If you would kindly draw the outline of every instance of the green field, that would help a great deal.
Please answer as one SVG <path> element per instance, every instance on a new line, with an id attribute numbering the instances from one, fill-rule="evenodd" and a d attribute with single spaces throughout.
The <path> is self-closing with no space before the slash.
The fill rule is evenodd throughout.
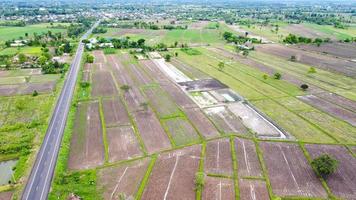
<path id="1" fill-rule="evenodd" d="M 29 47 L 18 47 L 20 48 L 14 47 L 6 48 L 0 51 L 0 55 L 7 55 L 11 56 L 19 53 L 23 53 L 27 55 L 36 56 L 42 55 L 41 54 L 41 47 L 31 47 L 27 46 Z"/>
<path id="2" fill-rule="evenodd" d="M 330 116 L 313 108 L 297 99 L 296 96 L 305 94 L 298 87 L 282 80 L 278 80 L 271 78 L 264 80 L 262 77 L 263 73 L 258 70 L 253 68 L 229 59 L 215 53 L 205 48 L 199 48 L 199 51 L 203 53 L 202 55 L 196 55 L 192 56 L 185 54 L 179 54 L 178 59 L 204 72 L 213 77 L 218 79 L 246 98 L 247 98 L 263 112 L 269 116 L 298 140 L 307 142 L 324 143 L 346 142 L 355 143 L 356 141 L 353 135 L 355 129 L 344 122 Z M 219 62 L 224 62 L 225 66 L 221 72 L 217 67 Z M 345 86 L 341 75 L 339 80 L 329 80 L 339 82 Z M 323 71 L 320 75 L 322 79 L 325 75 Z M 324 120 L 316 120 L 316 115 Z M 309 115 L 304 116 L 305 113 L 313 113 Z M 344 77 L 347 81 L 351 81 L 348 78 Z M 285 60 L 282 65 L 285 66 Z M 308 75 L 304 72 L 303 74 Z"/>
<path id="3" fill-rule="evenodd" d="M 306 23 L 305 26 L 314 30 L 317 31 L 321 32 L 328 35 L 328 36 L 332 38 L 334 37 L 341 40 L 349 38 L 354 37 L 356 36 L 356 26 L 351 26 L 344 29 L 336 28 L 330 25 L 321 25 Z"/>
<path id="4" fill-rule="evenodd" d="M 17 39 L 20 37 L 24 37 L 25 39 L 25 33 L 27 33 L 30 35 L 28 36 L 33 36 L 33 33 L 39 33 L 37 34 L 49 32 L 49 30 L 53 32 L 53 33 L 60 32 L 65 32 L 65 29 L 52 28 L 48 28 L 48 25 L 50 24 L 37 24 L 35 25 L 30 25 L 23 27 L 8 27 L 0 26 L 0 41 L 4 41 L 13 39 Z"/>

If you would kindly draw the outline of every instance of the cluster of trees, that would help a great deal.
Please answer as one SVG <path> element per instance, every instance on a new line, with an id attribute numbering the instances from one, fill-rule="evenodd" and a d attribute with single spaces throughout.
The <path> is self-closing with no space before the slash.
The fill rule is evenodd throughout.
<path id="1" fill-rule="evenodd" d="M 259 40 L 255 38 L 249 38 L 247 37 L 248 33 L 245 34 L 245 36 L 239 36 L 232 34 L 234 33 L 228 32 L 224 32 L 223 35 L 223 37 L 227 42 L 232 43 L 239 44 L 243 44 L 249 41 L 251 41 L 253 43 L 261 43 L 261 40 Z"/>
<path id="2" fill-rule="evenodd" d="M 328 38 L 325 39 L 317 38 L 314 39 L 300 36 L 297 36 L 293 34 L 290 34 L 284 38 L 283 41 L 284 43 L 293 44 L 303 43 L 307 44 L 314 43 L 320 45 L 322 43 L 330 42 L 330 39 Z"/>
<path id="3" fill-rule="evenodd" d="M 23 21 L 1 21 L 0 24 L 0 26 L 9 26 L 22 27 L 26 26 L 26 23 Z"/>
<path id="4" fill-rule="evenodd" d="M 108 32 L 107 31 L 107 29 L 100 27 L 96 27 L 98 28 L 94 28 L 92 32 L 94 34 L 100 34 Z"/>

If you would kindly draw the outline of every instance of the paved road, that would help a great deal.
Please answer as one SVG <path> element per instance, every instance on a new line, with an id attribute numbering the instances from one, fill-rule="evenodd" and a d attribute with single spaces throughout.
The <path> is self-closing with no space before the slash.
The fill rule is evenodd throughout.
<path id="1" fill-rule="evenodd" d="M 37 155 L 37 157 L 26 186 L 22 196 L 22 200 L 42 200 L 47 199 L 50 188 L 55 167 L 66 122 L 68 113 L 71 103 L 72 97 L 80 67 L 81 60 L 84 49 L 84 44 L 80 42 L 66 79 L 50 122 L 42 145 Z M 88 32 L 83 35 L 81 39 L 86 39 L 91 32 L 93 28 L 97 26 L 99 22 L 97 22 Z"/>

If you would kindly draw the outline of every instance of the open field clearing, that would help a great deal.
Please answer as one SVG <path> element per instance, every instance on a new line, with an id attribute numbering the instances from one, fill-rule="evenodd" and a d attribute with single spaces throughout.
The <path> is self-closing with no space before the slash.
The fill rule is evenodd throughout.
<path id="1" fill-rule="evenodd" d="M 103 191 L 103 198 L 107 200 L 113 200 L 130 199 L 134 199 L 135 196 L 141 182 L 146 172 L 149 162 L 149 158 L 138 160 L 133 162 L 127 163 L 120 165 L 103 168 L 98 171 L 98 187 L 100 191 Z"/>
<path id="2" fill-rule="evenodd" d="M 159 87 L 146 87 L 148 88 L 144 88 L 144 92 L 147 97 L 148 98 L 150 103 L 156 111 L 157 112 L 159 117 L 162 118 L 166 118 L 180 115 L 180 111 L 178 107 L 172 99 Z"/>
<path id="3" fill-rule="evenodd" d="M 199 140 L 199 136 L 198 134 L 190 123 L 186 120 L 182 118 L 174 118 L 170 119 L 164 120 L 164 125 L 165 125 L 173 140 L 175 145 L 179 146 L 189 144 L 195 142 Z"/>
<path id="4" fill-rule="evenodd" d="M 219 106 L 217 107 L 213 107 L 204 109 L 205 112 L 213 122 L 220 131 L 226 134 L 231 133 L 247 134 L 247 130 L 242 123 L 242 121 L 232 114 L 228 109 L 223 106 Z"/>
<path id="5" fill-rule="evenodd" d="M 356 126 L 356 113 L 350 111 L 338 106 L 333 103 L 329 102 L 318 97 L 313 95 L 309 95 L 305 96 L 301 96 L 298 98 L 305 102 L 329 114 L 345 121 L 349 123 L 354 126 Z"/>
<path id="6" fill-rule="evenodd" d="M 29 56 L 40 56 L 41 54 L 41 48 L 39 47 L 19 47 L 21 48 L 9 47 L 11 48 L 6 48 L 0 51 L 0 56 L 11 56 L 22 53 Z"/>
<path id="7" fill-rule="evenodd" d="M 353 101 L 344 97 L 340 96 L 336 94 L 330 93 L 319 93 L 314 95 L 324 99 L 325 100 L 330 102 L 334 104 L 336 104 L 342 107 L 351 111 L 352 111 L 356 110 L 356 103 Z"/>
<path id="8" fill-rule="evenodd" d="M 322 154 L 327 154 L 333 156 L 339 163 L 338 169 L 332 174 L 326 178 L 327 183 L 333 194 L 339 197 L 346 199 L 354 199 L 356 195 L 356 176 L 355 172 L 356 158 L 352 156 L 348 150 L 342 146 L 330 145 L 304 145 L 312 158 L 319 156 Z"/>
<path id="9" fill-rule="evenodd" d="M 186 113 L 187 117 L 194 125 L 200 133 L 200 134 L 206 138 L 209 138 L 214 137 L 219 135 L 219 133 L 212 123 L 204 114 L 201 110 L 200 108 L 190 108 L 188 109 L 184 109 L 185 113 Z"/>
<path id="10" fill-rule="evenodd" d="M 22 36 L 23 37 L 25 38 L 25 33 L 28 33 L 31 38 L 33 34 L 34 33 L 39 33 L 37 34 L 46 33 L 49 31 L 50 31 L 53 33 L 59 32 L 63 32 L 67 31 L 64 29 L 48 28 L 44 25 L 46 24 L 38 24 L 36 25 L 30 25 L 23 27 L 12 27 L 0 26 L 0 40 L 7 40 L 16 39 Z"/>
<path id="11" fill-rule="evenodd" d="M 180 85 L 186 90 L 191 92 L 198 91 L 202 91 L 215 90 L 227 88 L 228 87 L 215 79 L 202 79 L 198 80 L 184 82 L 180 82 L 179 85 Z"/>
<path id="12" fill-rule="evenodd" d="M 174 81 L 177 82 L 184 82 L 191 81 L 191 79 L 183 73 L 176 68 L 171 64 L 167 62 L 163 59 L 153 59 L 153 61 L 159 68 L 159 69 Z"/>
<path id="13" fill-rule="evenodd" d="M 162 84 L 161 83 L 161 87 L 175 100 L 176 104 L 182 108 L 188 108 L 186 109 L 197 107 L 197 105 L 193 100 L 189 98 L 187 94 L 182 91 L 178 86 L 173 83 L 169 82 L 166 83 Z"/>
<path id="14" fill-rule="evenodd" d="M 162 84 L 166 84 L 169 79 L 156 65 L 152 60 L 140 60 L 139 62 L 142 67 L 147 73 L 151 78 L 155 79 L 158 83 Z"/>
<path id="15" fill-rule="evenodd" d="M 325 198 L 327 195 L 320 181 L 316 176 L 304 155 L 302 151 L 297 144 L 279 143 L 274 143 L 264 142 L 260 144 L 263 154 L 264 160 L 267 166 L 268 173 L 269 175 L 273 193 L 279 196 L 293 196 L 316 197 L 320 197 Z"/>
<path id="16" fill-rule="evenodd" d="M 326 43 L 319 45 L 321 46 L 313 45 L 297 45 L 296 47 L 303 50 L 308 51 L 315 52 L 323 54 L 328 54 L 333 56 L 338 57 L 349 59 L 356 59 L 356 44 L 352 43 L 351 44 L 347 43 L 338 43 L 334 42 L 332 43 Z"/>
<path id="17" fill-rule="evenodd" d="M 202 198 L 204 200 L 213 200 L 234 199 L 235 197 L 234 185 L 233 180 L 225 178 L 211 177 L 210 178 L 209 176 L 205 178 L 205 183 L 203 191 Z"/>
<path id="18" fill-rule="evenodd" d="M 212 174 L 218 174 L 223 175 L 232 176 L 233 170 L 233 164 L 231 152 L 229 139 L 223 139 L 219 140 L 216 140 L 208 142 L 206 148 L 204 168 L 205 173 Z"/>
<path id="19" fill-rule="evenodd" d="M 356 63 L 350 61 L 339 59 L 310 52 L 307 52 L 292 48 L 276 44 L 272 44 L 268 45 L 261 45 L 257 46 L 256 50 L 259 51 L 281 57 L 290 60 L 291 56 L 295 56 L 297 61 L 305 64 L 319 68 L 325 70 L 342 74 L 346 76 L 355 77 L 356 75 Z"/>
<path id="20" fill-rule="evenodd" d="M 130 159 L 141 155 L 140 147 L 138 142 L 136 139 L 133 128 L 130 126 L 118 126 L 120 127 L 115 127 L 107 128 L 108 151 L 109 157 L 109 161 L 112 162 Z"/>
<path id="21" fill-rule="evenodd" d="M 261 180 L 255 180 L 243 179 L 239 179 L 239 183 L 240 197 L 241 200 L 266 200 L 270 199 L 269 196 L 265 182 Z"/>
<path id="22" fill-rule="evenodd" d="M 198 171 L 200 159 L 200 145 L 195 145 L 197 146 L 187 147 L 183 149 L 170 152 L 158 156 L 157 160 L 150 175 L 149 179 L 142 197 L 142 199 L 195 199 L 195 173 Z"/>
<path id="23" fill-rule="evenodd" d="M 104 163 L 104 148 L 103 141 L 102 128 L 99 113 L 99 102 L 85 102 L 79 104 L 77 114 L 76 112 L 75 125 L 73 135 L 71 142 L 71 148 L 69 156 L 68 167 L 70 169 L 86 169 L 92 167 L 98 166 Z"/>
<path id="24" fill-rule="evenodd" d="M 116 97 L 108 99 L 103 99 L 103 110 L 106 126 L 124 125 L 128 125 L 130 124 L 130 120 L 122 101 L 118 98 L 114 98 Z"/>
<path id="25" fill-rule="evenodd" d="M 255 145 L 253 141 L 244 139 L 236 138 L 234 141 L 235 149 L 238 165 L 238 174 L 240 178 L 247 177 L 260 177 L 262 176 L 262 172 L 261 168 L 256 151 L 256 149 Z"/>
<path id="26" fill-rule="evenodd" d="M 146 148 L 149 153 L 166 149 L 168 149 L 171 147 L 170 142 L 161 125 L 159 121 L 154 114 L 152 110 L 149 110 L 145 111 L 140 111 L 133 113 L 134 120 L 136 121 L 137 127 L 140 134 L 144 142 Z"/>

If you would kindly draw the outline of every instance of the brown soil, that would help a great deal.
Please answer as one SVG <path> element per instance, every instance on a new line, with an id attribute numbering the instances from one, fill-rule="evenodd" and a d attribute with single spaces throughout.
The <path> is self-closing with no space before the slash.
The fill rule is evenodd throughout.
<path id="1" fill-rule="evenodd" d="M 103 192 L 103 198 L 107 200 L 121 200 L 120 196 L 125 198 L 123 199 L 134 199 L 136 193 L 140 185 L 141 181 L 145 174 L 149 163 L 149 159 L 144 159 L 136 161 L 117 166 L 104 168 L 98 171 L 98 189 Z"/>
<path id="2" fill-rule="evenodd" d="M 93 51 L 92 53 L 94 56 L 94 63 L 99 63 L 103 64 L 107 62 L 106 58 L 103 52 L 104 51 L 98 50 Z"/>
<path id="3" fill-rule="evenodd" d="M 11 192 L 1 192 L 0 195 L 0 200 L 11 200 L 12 198 L 13 192 L 9 191 Z"/>
<path id="4" fill-rule="evenodd" d="M 233 169 L 233 167 L 231 151 L 229 139 L 223 139 L 219 140 L 216 140 L 208 142 L 206 148 L 206 154 L 204 166 L 204 171 L 207 173 L 217 174 L 232 175 Z"/>
<path id="5" fill-rule="evenodd" d="M 300 36 L 311 38 L 326 38 L 330 36 L 323 33 L 317 31 L 304 26 L 303 24 L 291 24 L 286 27 L 287 31 L 294 34 Z"/>
<path id="6" fill-rule="evenodd" d="M 235 199 L 235 197 L 234 184 L 232 179 L 221 178 L 213 177 L 209 177 L 209 176 L 205 178 L 205 182 L 202 195 L 202 199 L 205 200 L 224 200 Z"/>
<path id="7" fill-rule="evenodd" d="M 292 56 L 296 56 L 298 62 L 299 62 L 319 68 L 325 70 L 340 73 L 346 76 L 355 77 L 356 75 L 356 63 L 354 62 L 344 60 L 322 55 L 304 51 L 298 49 L 292 48 L 277 44 L 270 44 L 268 45 L 261 45 L 257 46 L 256 50 L 259 51 L 270 54 L 288 59 Z"/>
<path id="8" fill-rule="evenodd" d="M 103 99 L 103 111 L 106 124 L 106 126 L 121 125 L 128 125 L 130 124 L 130 120 L 127 112 L 122 102 L 119 98 L 112 98 L 108 99 Z"/>
<path id="9" fill-rule="evenodd" d="M 137 125 L 138 130 L 143 140 L 148 152 L 150 153 L 170 148 L 171 147 L 170 142 L 161 125 L 159 121 L 151 110 L 146 110 L 148 111 L 139 111 L 134 113 L 133 115 Z"/>
<path id="10" fill-rule="evenodd" d="M 354 126 L 356 126 L 356 113 L 350 111 L 338 106 L 333 103 L 329 102 L 318 97 L 313 95 L 308 95 L 306 96 L 302 96 L 298 98 L 301 99 L 301 100 L 321 110 L 330 114 L 331 115 L 341 119 L 349 123 Z"/>
<path id="11" fill-rule="evenodd" d="M 235 151 L 237 155 L 238 169 L 238 174 L 240 178 L 245 177 L 250 177 L 255 176 L 253 177 L 258 177 L 262 176 L 261 166 L 260 165 L 256 151 L 255 145 L 253 141 L 245 139 L 236 138 L 235 141 Z"/>
<path id="12" fill-rule="evenodd" d="M 334 104 L 336 104 L 342 107 L 351 111 L 356 111 L 356 102 L 346 98 L 333 93 L 325 92 L 323 93 L 318 93 L 314 95 L 320 97 L 322 97 L 321 98 Z"/>
<path id="13" fill-rule="evenodd" d="M 161 84 L 161 87 L 174 99 L 177 104 L 178 105 L 183 108 L 197 107 L 197 105 L 181 90 L 178 86 L 173 83 L 169 82 L 165 83 L 167 84 Z"/>
<path id="14" fill-rule="evenodd" d="M 144 191 L 142 199 L 170 199 L 174 200 L 189 199 L 195 199 L 195 174 L 198 170 L 199 166 L 201 146 L 197 145 L 172 152 L 166 153 L 159 156 L 152 171 L 151 175 Z"/>
<path id="15" fill-rule="evenodd" d="M 50 82 L 38 83 L 26 83 L 22 89 L 17 93 L 22 94 L 32 94 L 35 90 L 39 93 L 48 93 L 54 91 L 56 85 L 56 81 L 48 81 Z"/>
<path id="16" fill-rule="evenodd" d="M 154 79 L 161 84 L 165 84 L 170 81 L 169 80 L 168 77 L 164 74 L 162 72 L 155 64 L 153 61 L 149 60 L 141 60 L 139 62 L 150 76 L 150 77 Z"/>
<path id="17" fill-rule="evenodd" d="M 0 85 L 0 96 L 12 96 L 18 93 L 19 88 L 20 90 L 20 85 Z"/>
<path id="18" fill-rule="evenodd" d="M 99 102 L 94 102 L 90 103 L 88 102 L 78 104 L 78 109 L 75 120 L 74 125 L 74 130 L 71 142 L 71 144 L 68 165 L 68 169 L 86 169 L 92 167 L 98 166 L 104 163 L 104 147 L 103 142 L 102 129 L 99 114 Z"/>
<path id="19" fill-rule="evenodd" d="M 145 75 L 144 71 L 137 66 L 133 64 L 130 64 L 129 68 L 133 75 L 136 80 L 138 81 L 139 85 L 143 85 L 150 84 L 153 82 L 151 78 L 146 74 Z"/>
<path id="20" fill-rule="evenodd" d="M 110 72 L 108 71 L 98 71 L 93 74 L 92 94 L 92 96 L 110 96 L 115 95 L 117 94 L 117 90 L 113 79 Z"/>
<path id="21" fill-rule="evenodd" d="M 109 161 L 111 162 L 129 159 L 142 155 L 139 144 L 136 138 L 132 127 L 130 126 L 121 126 L 117 127 L 107 128 L 107 137 L 108 145 Z"/>
<path id="22" fill-rule="evenodd" d="M 356 160 L 345 147 L 341 146 L 331 145 L 313 145 L 309 144 L 305 146 L 312 158 L 319 156 L 322 154 L 328 154 L 332 156 L 339 161 L 339 165 L 337 170 L 332 174 L 326 178 L 327 183 L 333 194 L 337 196 L 341 197 L 345 199 L 356 199 L 356 174 L 355 172 Z"/>
<path id="23" fill-rule="evenodd" d="M 306 51 L 315 52 L 323 54 L 328 54 L 336 57 L 340 57 L 348 59 L 356 59 L 356 44 L 354 43 L 344 43 L 335 42 L 331 43 L 326 43 L 322 44 L 318 47 L 317 45 L 297 45 L 296 47 Z"/>
<path id="24" fill-rule="evenodd" d="M 219 133 L 212 123 L 209 120 L 200 109 L 201 108 L 190 108 L 188 109 L 184 109 L 185 112 L 188 118 L 194 125 L 200 133 L 202 135 L 207 138 L 211 138 L 219 135 Z"/>
<path id="25" fill-rule="evenodd" d="M 82 80 L 84 82 L 90 82 L 90 72 L 88 71 L 83 71 Z"/>
<path id="26" fill-rule="evenodd" d="M 302 151 L 297 144 L 284 143 L 276 142 L 278 143 L 262 142 L 260 145 L 263 152 L 264 161 L 265 161 L 267 168 L 272 188 L 274 194 L 281 196 L 293 196 L 316 197 L 321 197 L 325 198 L 327 195 L 320 181 L 317 177 L 309 164 L 307 160 L 304 156 Z"/>
<path id="27" fill-rule="evenodd" d="M 239 183 L 240 197 L 241 200 L 268 200 L 270 199 L 269 196 L 265 182 L 260 180 L 253 180 L 243 179 L 239 179 Z"/>

